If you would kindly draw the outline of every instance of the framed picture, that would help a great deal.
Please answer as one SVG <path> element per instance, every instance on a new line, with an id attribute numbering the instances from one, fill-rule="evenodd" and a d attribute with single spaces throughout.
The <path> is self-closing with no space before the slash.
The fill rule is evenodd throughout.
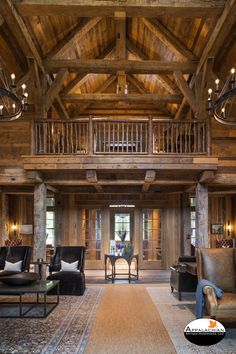
<path id="1" fill-rule="evenodd" d="M 211 233 L 214 234 L 224 234 L 224 224 L 211 224 Z"/>

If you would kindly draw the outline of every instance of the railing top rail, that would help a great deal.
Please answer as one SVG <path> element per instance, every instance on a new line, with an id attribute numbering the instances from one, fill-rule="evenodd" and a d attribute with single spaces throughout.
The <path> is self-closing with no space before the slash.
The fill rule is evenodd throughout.
<path id="1" fill-rule="evenodd" d="M 194 123 L 207 123 L 207 120 L 159 120 L 153 119 L 152 122 L 155 123 L 168 123 L 177 124 L 181 123 L 179 124 Z"/>
<path id="2" fill-rule="evenodd" d="M 116 123 L 120 123 L 118 122 L 125 123 L 138 123 L 149 122 L 150 120 L 150 119 L 146 118 L 138 119 L 140 118 L 134 119 L 135 118 L 129 119 L 120 118 L 112 119 L 112 120 L 108 118 L 91 118 L 92 122 L 96 122 Z M 90 120 L 90 118 L 84 118 L 82 119 L 71 119 L 67 120 L 63 119 L 39 119 L 35 120 L 35 123 L 67 123 L 65 124 L 72 123 L 88 123 Z M 188 123 L 188 124 L 192 123 L 196 124 L 197 123 L 207 123 L 207 120 L 183 120 L 163 119 L 159 119 L 155 118 L 151 120 L 154 123 L 161 124 L 161 123 L 180 124 L 184 124 Z"/>
<path id="3" fill-rule="evenodd" d="M 85 118 L 83 119 L 77 120 L 69 119 L 71 120 L 53 119 L 39 119 L 35 120 L 35 123 L 87 123 L 89 122 L 89 118 Z"/>

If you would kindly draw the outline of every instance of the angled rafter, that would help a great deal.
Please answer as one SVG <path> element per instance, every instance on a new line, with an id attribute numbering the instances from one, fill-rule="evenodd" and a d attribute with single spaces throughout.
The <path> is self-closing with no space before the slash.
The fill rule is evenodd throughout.
<path id="1" fill-rule="evenodd" d="M 152 19 L 142 18 L 142 21 L 152 34 L 162 41 L 164 44 L 178 56 L 180 55 L 184 58 L 190 60 L 195 60 L 198 58 L 181 42 L 180 42 L 178 38 L 174 36 L 172 32 L 167 29 L 160 21 L 156 19 Z"/>
<path id="2" fill-rule="evenodd" d="M 68 74 L 68 73 L 67 69 L 61 69 L 58 73 L 56 77 L 52 83 L 46 94 L 44 101 L 45 103 L 45 108 L 47 112 L 54 100 L 58 95 L 66 78 Z"/>
<path id="3" fill-rule="evenodd" d="M 236 0 L 228 0 L 225 5 L 224 9 L 215 26 L 204 49 L 197 68 L 196 71 L 197 76 L 202 70 L 206 61 L 210 57 L 216 57 L 220 51 L 223 46 L 226 39 L 230 34 L 232 30 L 233 25 L 235 22 L 236 4 Z M 175 119 L 177 119 L 180 117 L 185 106 L 185 98 L 184 98 L 176 114 Z M 195 77 L 192 77 L 189 87 L 192 88 L 195 81 Z"/>
<path id="4" fill-rule="evenodd" d="M 0 11 L 9 27 L 11 28 L 14 36 L 20 45 L 23 52 L 26 57 L 33 57 L 41 71 L 45 76 L 46 72 L 42 60 L 38 51 L 23 20 L 16 10 L 14 6 L 10 0 L 0 0 Z M 59 95 L 56 99 L 59 106 L 62 111 L 67 118 L 68 116 L 62 102 L 61 102 Z M 52 84 L 49 76 L 48 78 L 49 84 Z"/>
<path id="5" fill-rule="evenodd" d="M 102 93 L 116 80 L 116 76 L 110 76 L 99 88 L 96 92 L 97 93 Z M 90 103 L 86 103 L 82 105 L 79 108 L 79 114 L 82 114 L 90 105 Z"/>
<path id="6" fill-rule="evenodd" d="M 116 95 L 118 94 L 100 93 L 88 93 L 86 94 L 77 94 L 65 95 L 61 96 L 64 102 L 69 103 L 81 103 L 88 102 L 92 103 L 99 102 L 120 102 L 118 101 L 137 103 L 155 103 L 159 102 L 164 103 L 180 103 L 182 99 L 180 95 L 158 94 L 135 94 L 131 93 L 128 95 L 122 94 Z"/>
<path id="7" fill-rule="evenodd" d="M 62 1 L 52 0 L 23 0 L 19 2 L 19 0 L 13 0 L 17 9 L 22 16 L 73 16 L 78 13 L 80 17 L 108 16 L 112 17 L 115 11 L 119 11 L 122 4 L 122 11 L 127 12 L 127 17 L 155 17 L 164 15 L 168 16 L 185 17 L 195 17 L 218 16 L 222 11 L 225 4 L 225 0 L 213 0 L 209 1 L 203 0 L 175 0 L 171 1 L 167 0 L 158 1 L 142 0 L 127 0 L 122 2 L 102 0 L 94 2 L 94 0 L 66 0 Z"/>
<path id="8" fill-rule="evenodd" d="M 173 94 L 178 93 L 178 89 L 173 81 L 166 75 L 162 74 L 158 74 L 157 78 L 165 89 L 170 93 Z M 127 40 L 127 49 L 134 55 L 138 58 L 144 60 L 148 60 L 148 57 L 140 50 L 133 44 L 131 40 Z"/>
<path id="9" fill-rule="evenodd" d="M 183 74 L 179 71 L 175 71 L 173 75 L 176 82 L 180 90 L 183 94 L 185 98 L 194 112 L 196 112 L 196 101 L 195 96 L 193 92 L 190 88 L 188 84 L 184 78 Z"/>
<path id="10" fill-rule="evenodd" d="M 128 75 L 127 77 L 128 81 L 142 93 L 150 93 L 150 91 L 145 87 L 143 83 L 142 83 L 138 80 L 132 75 Z M 171 114 L 166 107 L 162 104 L 157 102 L 155 105 L 158 108 L 156 109 L 161 109 L 164 113 L 171 116 Z"/>
<path id="11" fill-rule="evenodd" d="M 93 28 L 103 19 L 100 17 L 95 17 L 97 18 L 87 19 L 82 19 L 80 23 L 70 32 L 47 54 L 47 58 L 51 58 L 57 55 L 61 52 L 66 50 L 67 48 L 71 46 L 72 42 L 76 39 L 77 43 L 78 42 Z"/>
<path id="12" fill-rule="evenodd" d="M 87 73 L 83 74 L 80 74 L 76 76 L 76 78 L 71 81 L 63 90 L 63 94 L 67 94 L 68 93 L 77 85 L 85 80 L 87 80 Z M 105 58 L 110 55 L 114 51 L 115 47 L 115 43 L 114 41 L 108 45 L 105 49 L 96 59 L 101 59 Z"/>
<path id="13" fill-rule="evenodd" d="M 95 60 L 91 59 L 85 60 L 69 60 L 45 60 L 45 68 L 50 72 L 56 72 L 63 68 L 67 68 L 71 72 L 92 73 L 115 73 L 119 70 L 123 70 L 127 73 L 147 74 L 171 73 L 174 71 L 181 71 L 184 73 L 191 73 L 195 71 L 197 66 L 197 62 L 170 62 L 154 60 L 139 61 L 135 60 L 103 60 L 99 59 Z"/>

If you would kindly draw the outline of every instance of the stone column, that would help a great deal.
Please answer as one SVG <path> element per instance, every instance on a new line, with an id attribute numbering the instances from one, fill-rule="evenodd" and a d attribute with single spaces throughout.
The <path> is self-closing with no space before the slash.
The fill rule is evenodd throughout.
<path id="1" fill-rule="evenodd" d="M 42 258 L 46 259 L 46 203 L 47 189 L 45 184 L 44 183 L 40 183 L 34 186 L 34 247 L 33 254 L 34 260 L 37 260 L 37 258 Z"/>
<path id="2" fill-rule="evenodd" d="M 191 217 L 190 198 L 189 193 L 183 193 L 183 200 L 182 198 L 183 204 L 183 214 L 182 218 L 183 226 L 183 244 L 182 248 L 184 256 L 185 255 L 191 255 Z"/>
<path id="3" fill-rule="evenodd" d="M 208 189 L 207 185 L 202 184 L 198 183 L 196 189 L 196 242 L 195 247 L 209 248 L 210 246 L 208 232 Z"/>

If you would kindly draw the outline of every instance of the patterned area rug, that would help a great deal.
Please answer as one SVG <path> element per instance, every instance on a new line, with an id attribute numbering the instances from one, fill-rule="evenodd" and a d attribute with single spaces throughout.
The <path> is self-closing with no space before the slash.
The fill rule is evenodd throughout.
<path id="1" fill-rule="evenodd" d="M 83 353 L 88 339 L 89 334 L 96 312 L 99 303 L 103 293 L 103 288 L 95 287 L 86 289 L 84 296 L 79 297 L 75 296 L 61 296 L 59 304 L 46 319 L 0 319 L 0 354 L 68 354 Z"/>
<path id="2" fill-rule="evenodd" d="M 230 328 L 226 327 L 226 337 L 218 344 L 206 347 L 200 347 L 187 341 L 184 336 L 184 328 L 189 322 L 195 319 L 195 295 L 191 293 L 184 293 L 182 297 L 182 301 L 178 301 L 177 297 L 177 293 L 171 294 L 169 285 L 165 287 L 161 286 L 159 287 L 149 287 L 147 289 L 152 299 L 158 310 L 163 323 L 166 328 L 178 354 L 197 354 L 195 353 L 204 354 L 236 354 L 236 328 Z"/>

